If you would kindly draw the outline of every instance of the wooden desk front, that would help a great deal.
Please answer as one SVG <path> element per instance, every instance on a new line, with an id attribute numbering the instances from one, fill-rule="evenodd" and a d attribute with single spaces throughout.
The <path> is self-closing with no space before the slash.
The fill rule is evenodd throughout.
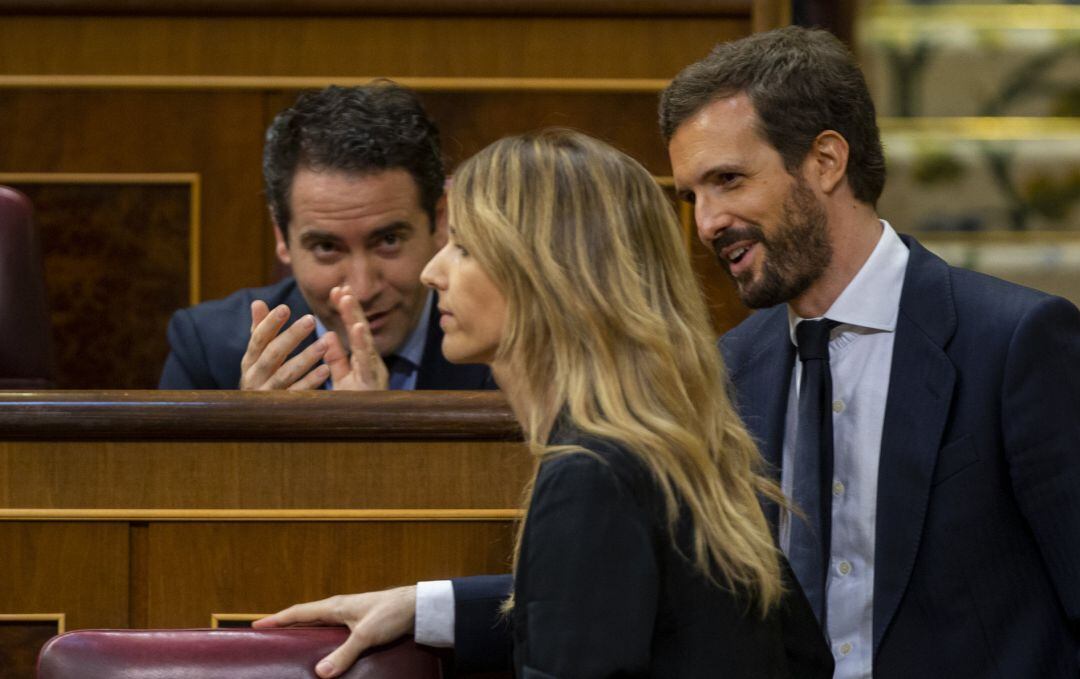
<path id="1" fill-rule="evenodd" d="M 258 394 L 232 392 L 0 392 L 0 615 L 0 666 L 24 665 L 37 649 L 27 648 L 56 630 L 58 613 L 67 629 L 98 627 L 200 627 L 338 593 L 371 590 L 424 579 L 507 571 L 516 517 L 531 464 L 506 403 L 495 393 L 437 392 Z"/>

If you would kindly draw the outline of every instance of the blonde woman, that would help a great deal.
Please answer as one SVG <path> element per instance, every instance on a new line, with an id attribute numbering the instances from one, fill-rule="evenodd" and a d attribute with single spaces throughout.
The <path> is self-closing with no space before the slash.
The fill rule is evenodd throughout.
<path id="1" fill-rule="evenodd" d="M 589 137 L 569 131 L 549 131 L 497 141 L 458 168 L 450 195 L 450 240 L 423 271 L 422 280 L 439 292 L 444 355 L 453 362 L 488 364 L 509 402 L 539 463 L 516 551 L 513 596 L 504 607 L 512 625 L 514 668 L 520 678 L 571 677 L 796 677 L 803 679 L 832 676 L 832 660 L 806 601 L 789 577 L 758 502 L 764 497 L 778 499 L 777 488 L 760 473 L 761 459 L 726 394 L 726 379 L 673 209 L 647 171 L 629 157 Z M 277 614 L 277 623 L 298 622 L 297 615 Z"/>

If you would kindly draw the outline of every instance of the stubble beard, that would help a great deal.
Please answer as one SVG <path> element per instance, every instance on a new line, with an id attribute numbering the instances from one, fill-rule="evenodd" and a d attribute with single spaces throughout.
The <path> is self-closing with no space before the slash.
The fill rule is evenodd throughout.
<path id="1" fill-rule="evenodd" d="M 765 308 L 788 302 L 798 297 L 818 280 L 831 263 L 832 248 L 828 238 L 827 219 L 824 209 L 806 183 L 800 178 L 785 198 L 782 208 L 781 221 L 773 235 L 767 238 L 760 226 L 755 225 L 727 233 L 712 244 L 723 268 L 736 283 L 737 293 L 744 305 L 753 309 Z M 720 254 L 724 247 L 747 238 L 757 241 L 762 250 L 758 256 L 764 255 L 760 277 L 750 270 L 738 276 L 732 275 L 730 262 Z"/>

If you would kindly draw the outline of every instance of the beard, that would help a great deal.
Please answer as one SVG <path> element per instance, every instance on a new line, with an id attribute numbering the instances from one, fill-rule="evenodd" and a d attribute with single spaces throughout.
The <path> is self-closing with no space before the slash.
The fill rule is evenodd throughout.
<path id="1" fill-rule="evenodd" d="M 788 302 L 802 294 L 820 277 L 832 261 L 832 248 L 828 238 L 827 219 L 824 209 L 803 179 L 799 178 L 786 197 L 782 206 L 781 220 L 771 237 L 766 237 L 762 228 L 757 225 L 727 229 L 712 244 L 721 265 L 736 284 L 739 297 L 746 306 L 753 309 L 765 308 Z M 762 257 L 760 277 L 750 269 L 738 276 L 732 275 L 731 264 L 721 253 L 724 248 L 744 240 L 757 242 L 762 250 L 757 255 Z"/>

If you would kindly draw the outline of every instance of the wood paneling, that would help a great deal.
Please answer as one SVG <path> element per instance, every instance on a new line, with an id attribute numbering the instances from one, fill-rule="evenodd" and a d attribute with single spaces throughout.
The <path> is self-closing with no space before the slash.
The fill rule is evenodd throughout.
<path id="1" fill-rule="evenodd" d="M 659 17 L 397 17 L 333 18 L 311 17 L 64 17 L 10 16 L 0 23 L 0 74 L 268 75 L 289 76 L 465 76 L 629 78 L 669 78 L 688 63 L 704 56 L 714 43 L 750 33 L 749 14 L 739 16 L 671 18 Z"/>
<path id="2" fill-rule="evenodd" d="M 341 593 L 369 591 L 414 582 L 475 573 L 506 572 L 512 546 L 513 524 L 506 522 L 385 523 L 211 524 L 172 523 L 151 525 L 149 557 L 149 627 L 206 626 L 212 613 L 219 611 L 248 612 L 275 611 L 297 602 L 314 600 Z"/>
<path id="3" fill-rule="evenodd" d="M 265 116 L 262 97 L 248 92 L 130 91 L 96 90 L 6 90 L 0 97 L 0 120 L 4 121 L 5 134 L 0 136 L 0 172 L 127 173 L 195 173 L 202 177 L 201 287 L 204 298 L 222 297 L 240 286 L 261 282 L 269 268 L 272 238 L 261 193 L 261 155 Z M 186 242 L 175 257 L 185 259 Z"/>
<path id="4" fill-rule="evenodd" d="M 0 679 L 29 679 L 33 677 L 38 651 L 52 636 L 62 631 L 62 619 L 50 618 L 45 615 L 34 615 L 24 616 L 0 614 Z"/>
<path id="5" fill-rule="evenodd" d="M 376 399 L 310 399 L 302 395 L 211 392 L 211 403 L 247 402 L 233 413 L 262 413 L 267 423 L 298 404 L 290 436 L 249 425 L 231 440 L 187 441 L 179 429 L 170 441 L 158 430 L 153 440 L 77 440 L 90 412 L 99 407 L 115 433 L 142 420 L 161 419 L 161 408 L 172 408 L 193 423 L 203 418 L 201 395 L 193 392 L 97 392 L 94 401 L 70 401 L 78 392 L 4 395 L 5 403 L 40 404 L 55 415 L 68 407 L 69 417 L 54 417 L 49 431 L 37 429 L 38 440 L 13 440 L 0 432 L 0 484 L 0 613 L 65 612 L 70 627 L 207 627 L 212 613 L 269 613 L 298 601 L 449 576 L 506 571 L 523 488 L 533 464 L 521 439 L 491 440 L 492 426 L 508 415 L 498 394 L 401 392 L 380 408 Z M 335 440 L 326 440 L 317 432 L 349 414 L 362 426 L 338 428 Z M 381 420 L 388 426 L 380 432 L 362 425 Z M 38 419 L 26 410 L 16 420 Z M 402 429 L 410 421 L 417 431 Z"/>
<path id="6" fill-rule="evenodd" d="M 119 509 L 147 507 L 178 509 L 280 508 L 284 509 L 449 508 L 496 508 L 517 506 L 529 464 L 526 451 L 520 443 L 472 442 L 433 442 L 421 443 L 313 442 L 304 444 L 281 442 L 194 443 L 178 442 L 42 442 L 0 443 L 0 468 L 7 468 L 0 495 L 4 507 L 27 508 L 39 507 Z"/>
<path id="7" fill-rule="evenodd" d="M 771 3 L 740 1 L 566 3 L 559 0 L 512 0 L 494 5 L 472 2 L 402 4 L 416 11 L 379 13 L 377 4 L 325 0 L 298 14 L 299 3 L 168 3 L 178 11 L 158 14 L 161 4 L 58 1 L 0 21 L 0 117 L 6 128 L 0 139 L 0 172 L 184 172 L 198 174 L 202 183 L 200 273 L 192 284 L 204 299 L 220 298 L 241 287 L 266 284 L 274 278 L 273 238 L 262 196 L 260 165 L 263 134 L 273 115 L 293 102 L 298 87 L 319 87 L 332 82 L 358 83 L 378 74 L 399 78 L 418 88 L 442 130 L 445 152 L 452 165 L 501 136 L 549 125 L 571 126 L 607 140 L 639 159 L 656 175 L 670 175 L 665 150 L 656 130 L 656 94 L 674 73 L 705 54 L 717 42 L 748 34 L 753 20 L 776 13 Z M 82 381 L 64 384 L 105 388 L 150 387 L 160 368 L 162 330 L 133 354 L 144 358 L 122 380 L 103 374 L 95 385 Z M 77 355 L 84 334 L 56 330 L 59 354 Z M 744 312 L 717 314 L 717 329 L 728 329 Z M 155 318 L 173 311 L 173 304 L 158 298 L 141 302 L 159 305 Z M 725 309 L 730 296 L 711 300 L 714 309 Z M 103 343 L 118 346 L 117 338 L 101 336 Z"/>
<path id="8" fill-rule="evenodd" d="M 598 16 L 705 16 L 744 15 L 749 12 L 751 0 L 613 0 L 0 0 L 0 12 L 39 14 L 214 15 L 427 15 Z"/>
<path id="9" fill-rule="evenodd" d="M 92 183 L 24 183 L 8 181 L 30 198 L 35 207 L 35 225 L 42 247 L 51 324 L 55 336 L 79 340 L 58 342 L 55 354 L 55 385 L 65 389 L 86 388 L 106 385 L 116 388 L 154 388 L 168 349 L 163 330 L 173 309 L 189 304 L 191 223 L 192 185 Z"/>
<path id="10" fill-rule="evenodd" d="M 85 522 L 0 522 L 0 542 L 4 547 L 3 576 L 0 580 L 0 613 L 65 613 L 67 628 L 104 627 L 126 627 L 128 623 L 128 528 L 125 524 Z"/>

